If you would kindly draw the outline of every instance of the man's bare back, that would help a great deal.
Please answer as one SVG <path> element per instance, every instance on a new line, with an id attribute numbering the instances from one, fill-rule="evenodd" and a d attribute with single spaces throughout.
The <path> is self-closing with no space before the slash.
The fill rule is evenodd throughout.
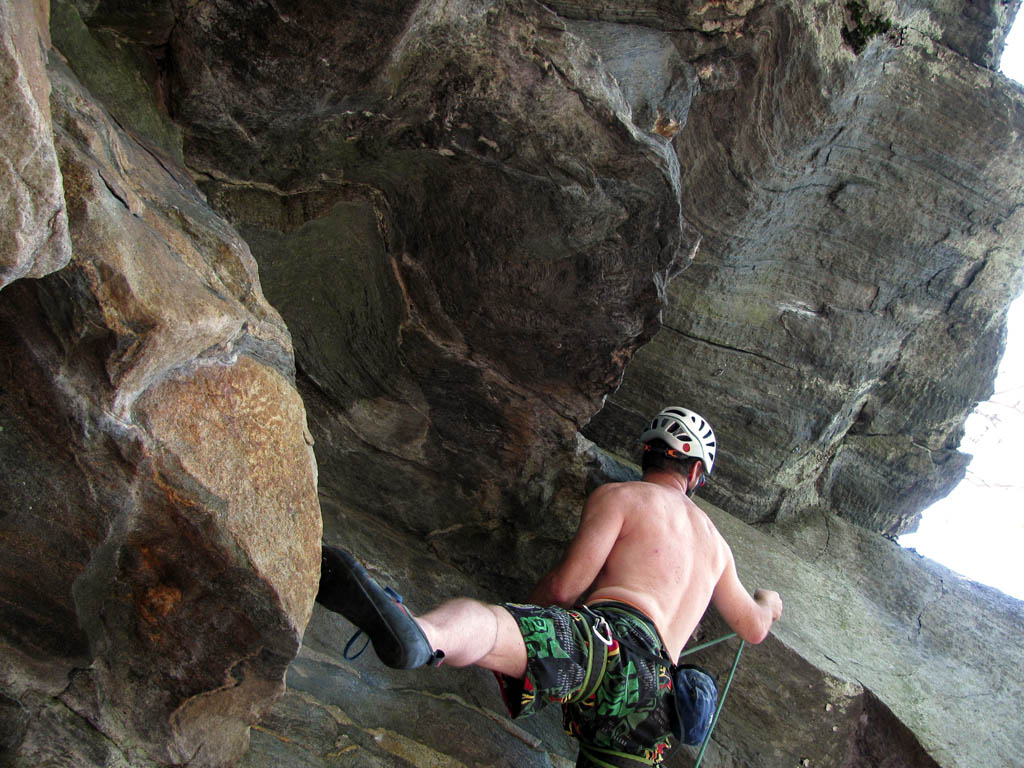
<path id="1" fill-rule="evenodd" d="M 617 508 L 622 517 L 621 531 L 585 599 L 586 603 L 613 598 L 629 603 L 640 609 L 654 621 L 672 658 L 677 657 L 705 611 L 728 559 L 727 545 L 705 513 L 680 491 L 651 482 L 640 481 L 605 485 L 593 495 L 594 504 L 605 504 Z"/>
<path id="2" fill-rule="evenodd" d="M 570 607 L 580 600 L 617 599 L 634 605 L 653 619 L 672 658 L 676 658 L 711 601 L 732 629 L 749 642 L 760 643 L 782 611 L 777 593 L 759 590 L 752 599 L 738 579 L 731 551 L 706 514 L 687 497 L 687 481 L 676 473 L 655 470 L 645 473 L 643 481 L 607 484 L 594 491 L 585 504 L 579 529 L 563 560 L 543 578 L 529 598 L 532 602 Z"/>

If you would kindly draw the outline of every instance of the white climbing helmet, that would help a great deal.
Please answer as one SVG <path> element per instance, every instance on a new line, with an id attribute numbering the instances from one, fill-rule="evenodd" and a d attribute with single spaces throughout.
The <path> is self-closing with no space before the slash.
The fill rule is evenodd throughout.
<path id="1" fill-rule="evenodd" d="M 711 474 L 717 449 L 716 437 L 711 427 L 706 420 L 694 412 L 681 407 L 667 407 L 659 413 L 640 437 L 641 443 L 646 444 L 656 439 L 661 439 L 670 447 L 688 456 L 701 459 L 704 464 L 707 475 Z"/>

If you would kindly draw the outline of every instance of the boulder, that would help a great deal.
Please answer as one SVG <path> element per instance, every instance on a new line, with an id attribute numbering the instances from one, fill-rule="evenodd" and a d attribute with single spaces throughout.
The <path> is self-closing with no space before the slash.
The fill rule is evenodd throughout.
<path id="1" fill-rule="evenodd" d="M 14 766 L 52 764 L 74 754 L 78 764 L 230 766 L 247 749 L 249 728 L 283 691 L 285 670 L 299 648 L 317 585 L 321 520 L 316 494 L 316 470 L 303 405 L 295 389 L 291 339 L 279 316 L 262 298 L 254 260 L 238 233 L 212 212 L 183 170 L 121 130 L 58 60 L 50 68 L 55 145 L 61 165 L 73 254 L 68 266 L 39 281 L 18 280 L 0 296 L 4 354 L 0 440 L 5 472 L 0 488 L 3 653 L 4 718 L 13 724 L 2 758 Z"/>
<path id="2" fill-rule="evenodd" d="M 49 43 L 47 2 L 4 3 L 0 11 L 0 90 L 4 95 L 4 108 L 0 117 L 0 199 L 3 213 L 0 217 L 0 289 L 21 277 L 41 277 L 64 266 L 70 257 L 67 217 L 50 121 L 49 98 L 50 85 L 45 72 L 45 58 Z"/>
<path id="3" fill-rule="evenodd" d="M 295 337 L 301 388 L 317 426 L 323 495 L 427 537 L 443 559 L 475 569 L 490 587 L 517 588 L 552 556 L 551 538 L 510 558 L 496 533 L 537 515 L 549 487 L 562 485 L 560 465 L 548 463 L 553 449 L 571 447 L 576 430 L 617 384 L 626 363 L 657 326 L 664 286 L 686 263 L 697 241 L 679 215 L 676 160 L 665 137 L 637 128 L 624 95 L 591 46 L 545 8 L 531 4 L 425 4 L 417 9 L 388 57 L 370 67 L 360 110 L 328 108 L 299 124 L 282 109 L 251 115 L 242 110 L 249 151 L 200 182 L 213 205 L 230 219 L 253 249 L 269 299 L 281 311 Z M 199 162 L 225 136 L 206 138 L 206 130 L 227 120 L 231 107 L 219 96 L 227 79 L 245 76 L 238 87 L 278 106 L 311 99 L 328 88 L 297 54 L 278 62 L 297 78 L 282 82 L 262 71 L 239 68 L 254 52 L 205 43 L 212 30 L 264 22 L 209 10 L 196 19 L 188 66 L 196 56 L 210 77 L 179 89 L 179 113 L 189 116 L 186 144 L 203 136 Z M 290 28 L 270 24 L 273 33 L 313 38 L 325 23 L 322 8 L 289 15 Z M 269 155 L 257 180 L 248 166 L 287 129 L 287 144 L 306 147 L 302 161 Z M 328 61 L 342 49 L 337 41 L 317 45 Z M 355 34 L 334 20 L 331 34 Z M 344 77 L 329 88 L 357 87 Z"/>

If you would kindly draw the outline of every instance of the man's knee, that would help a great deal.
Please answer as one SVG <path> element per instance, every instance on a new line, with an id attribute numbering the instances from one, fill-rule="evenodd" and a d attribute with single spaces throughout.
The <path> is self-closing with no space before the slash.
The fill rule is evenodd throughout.
<path id="1" fill-rule="evenodd" d="M 516 671 L 512 672 L 512 676 L 520 676 L 525 669 L 527 656 L 525 643 L 517 620 L 507 609 L 498 605 L 488 605 L 495 618 L 496 628 L 495 642 L 491 652 L 495 655 L 499 656 L 509 662 Z"/>

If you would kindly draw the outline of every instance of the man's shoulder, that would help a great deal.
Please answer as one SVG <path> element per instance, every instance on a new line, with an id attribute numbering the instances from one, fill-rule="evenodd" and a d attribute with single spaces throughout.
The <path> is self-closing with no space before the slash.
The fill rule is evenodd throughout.
<path id="1" fill-rule="evenodd" d="M 657 493 L 660 489 L 652 484 L 641 481 L 621 481 L 617 482 L 609 482 L 602 485 L 593 490 L 590 495 L 591 497 L 614 496 L 624 497 L 629 496 L 651 495 Z"/>
<path id="2" fill-rule="evenodd" d="M 591 497 L 595 497 L 600 506 L 617 507 L 628 515 L 634 512 L 643 514 L 646 518 L 659 512 L 672 516 L 681 513 L 691 524 L 707 529 L 711 535 L 718 539 L 722 538 L 710 517 L 693 500 L 676 490 L 659 484 L 642 481 L 609 482 L 592 491 Z"/>
<path id="3" fill-rule="evenodd" d="M 640 481 L 626 481 L 622 482 L 609 482 L 595 488 L 589 495 L 583 511 L 605 510 L 622 512 L 641 503 L 645 497 L 647 491 L 640 486 L 646 485 Z"/>
<path id="4" fill-rule="evenodd" d="M 592 492 L 587 502 L 602 507 L 614 507 L 627 514 L 631 511 L 642 511 L 649 513 L 657 509 L 674 509 L 683 502 L 678 493 L 653 483 L 642 481 L 625 481 L 607 483 L 599 487 Z"/>

